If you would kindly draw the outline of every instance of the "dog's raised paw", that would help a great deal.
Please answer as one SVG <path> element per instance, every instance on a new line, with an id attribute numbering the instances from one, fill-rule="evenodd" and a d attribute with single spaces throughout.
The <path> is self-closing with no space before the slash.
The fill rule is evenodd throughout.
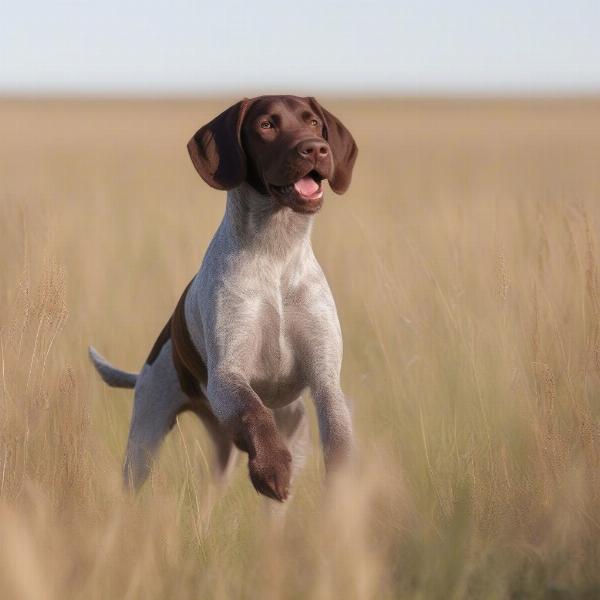
<path id="1" fill-rule="evenodd" d="M 288 449 L 283 446 L 272 449 L 262 449 L 254 457 L 249 460 L 249 471 L 251 480 L 256 490 L 260 493 L 272 499 L 282 502 L 286 500 L 289 494 L 289 490 L 291 475 L 291 468 L 292 458 Z"/>

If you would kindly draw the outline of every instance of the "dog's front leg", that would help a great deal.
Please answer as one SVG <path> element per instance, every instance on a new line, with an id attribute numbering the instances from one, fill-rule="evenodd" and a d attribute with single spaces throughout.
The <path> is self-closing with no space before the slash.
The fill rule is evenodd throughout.
<path id="1" fill-rule="evenodd" d="M 239 374 L 228 372 L 209 374 L 208 389 L 208 397 L 213 411 L 229 430 L 236 445 L 249 456 L 249 470 L 251 481 L 258 492 L 275 500 L 283 501 L 288 497 L 291 474 L 291 454 L 281 439 L 272 412 L 265 407 L 246 379 Z"/>
<path id="2" fill-rule="evenodd" d="M 325 465 L 328 472 L 335 468 L 347 462 L 353 452 L 353 441 L 352 422 L 349 404 L 338 384 L 325 382 L 312 389 L 312 393 L 318 418 L 320 437 L 324 455 Z"/>

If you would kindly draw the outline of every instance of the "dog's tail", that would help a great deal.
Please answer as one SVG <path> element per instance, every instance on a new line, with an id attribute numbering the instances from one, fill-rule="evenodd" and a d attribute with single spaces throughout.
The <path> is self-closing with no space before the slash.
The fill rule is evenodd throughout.
<path id="1" fill-rule="evenodd" d="M 90 358 L 96 369 L 105 383 L 112 387 L 127 388 L 134 388 L 137 380 L 137 374 L 120 370 L 114 367 L 90 345 L 88 349 Z"/>

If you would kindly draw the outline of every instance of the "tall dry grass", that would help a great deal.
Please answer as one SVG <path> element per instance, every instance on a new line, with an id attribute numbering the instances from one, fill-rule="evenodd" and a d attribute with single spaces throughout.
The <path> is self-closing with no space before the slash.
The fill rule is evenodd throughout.
<path id="1" fill-rule="evenodd" d="M 334 290 L 345 336 L 344 388 L 354 400 L 360 459 L 356 469 L 325 492 L 313 424 L 313 452 L 283 521 L 276 528 L 239 466 L 227 491 L 216 490 L 210 479 L 210 448 L 199 425 L 185 415 L 168 438 L 149 485 L 134 499 L 121 492 L 119 471 L 131 407 L 130 393 L 104 388 L 86 360 L 85 349 L 91 341 L 120 366 L 138 369 L 181 291 L 197 267 L 223 210 L 223 196 L 203 186 L 188 163 L 184 145 L 192 132 L 227 102 L 26 102 L 0 102 L 0 258 L 0 598 L 445 598 L 591 598 L 600 595 L 600 258 L 600 101 L 532 102 L 328 102 L 353 131 L 362 149 L 353 186 L 347 197 L 329 195 L 315 227 L 314 245 Z"/>

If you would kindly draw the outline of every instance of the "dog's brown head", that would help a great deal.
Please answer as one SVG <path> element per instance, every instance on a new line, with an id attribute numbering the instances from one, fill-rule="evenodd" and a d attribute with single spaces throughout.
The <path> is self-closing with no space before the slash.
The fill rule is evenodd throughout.
<path id="1" fill-rule="evenodd" d="M 228 190 L 247 182 L 259 192 L 271 196 L 282 205 L 287 206 L 298 212 L 313 213 L 321 207 L 323 195 L 321 181 L 327 179 L 334 192 L 342 194 L 348 189 L 358 149 L 350 133 L 338 119 L 322 107 L 315 99 L 292 96 L 261 96 L 238 102 L 199 130 L 188 143 L 188 150 L 196 170 L 209 185 L 217 189 Z"/>

